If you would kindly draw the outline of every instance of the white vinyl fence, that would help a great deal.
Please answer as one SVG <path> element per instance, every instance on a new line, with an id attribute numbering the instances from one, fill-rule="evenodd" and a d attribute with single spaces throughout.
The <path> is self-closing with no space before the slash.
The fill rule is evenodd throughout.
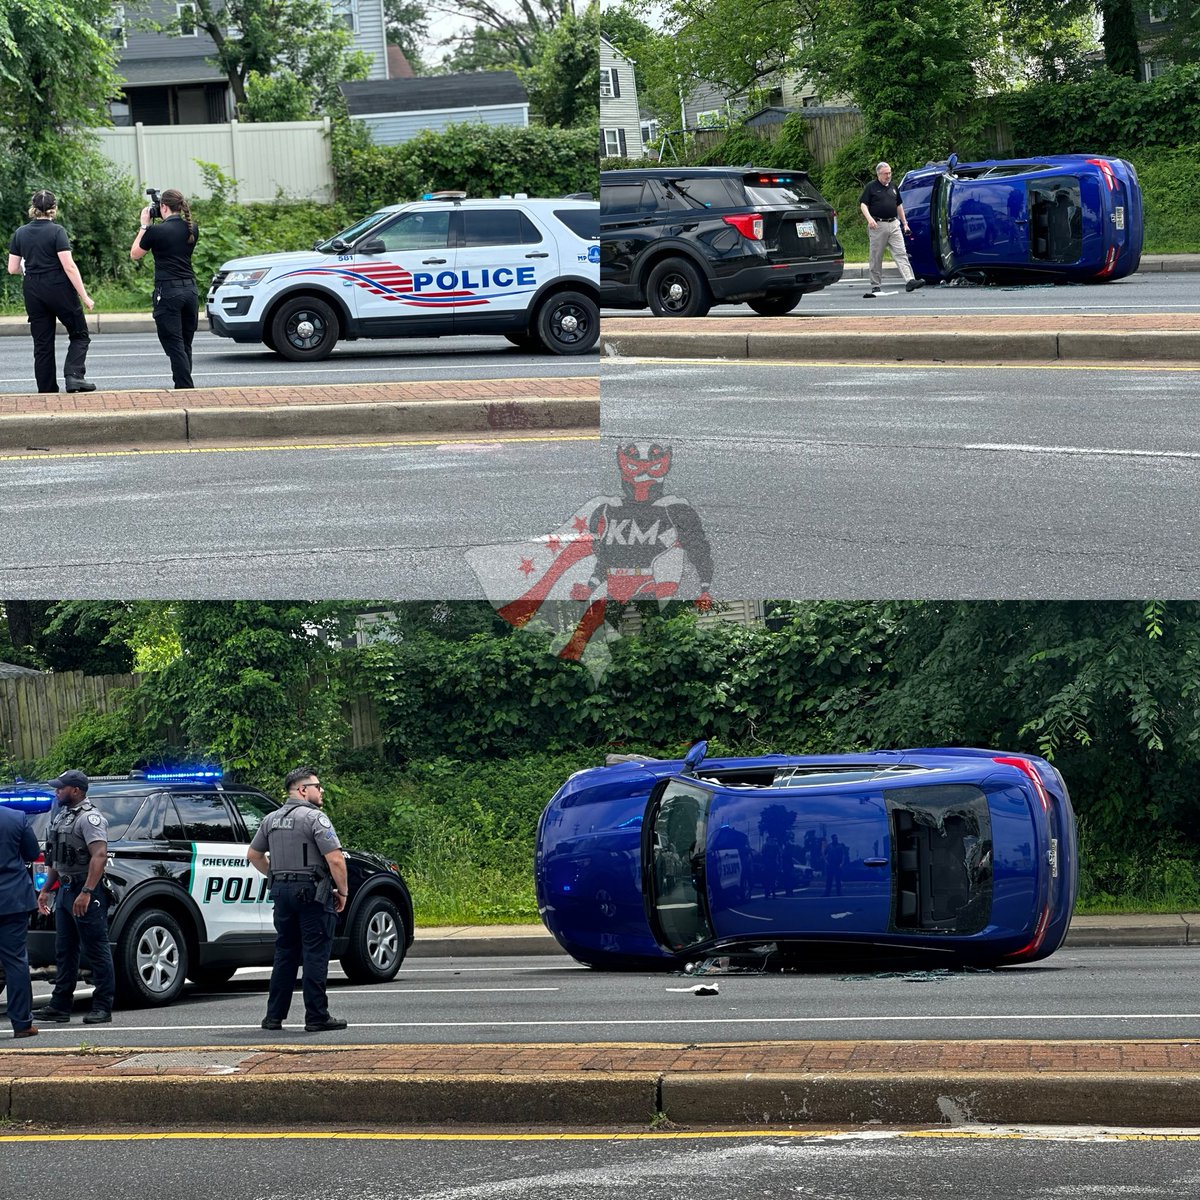
<path id="1" fill-rule="evenodd" d="M 330 141 L 330 122 L 327 118 L 315 121 L 278 123 L 238 123 L 120 127 L 95 130 L 100 152 L 133 177 L 140 187 L 176 188 L 189 198 L 206 198 L 210 195 L 196 160 L 214 164 L 237 181 L 237 197 L 240 202 L 273 201 L 280 191 L 289 199 L 303 199 L 326 203 L 333 199 L 334 181 Z"/>

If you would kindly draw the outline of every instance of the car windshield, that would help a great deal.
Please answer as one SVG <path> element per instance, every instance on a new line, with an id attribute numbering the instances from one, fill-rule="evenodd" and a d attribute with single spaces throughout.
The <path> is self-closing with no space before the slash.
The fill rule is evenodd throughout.
<path id="1" fill-rule="evenodd" d="M 326 253 L 335 252 L 334 242 L 353 243 L 373 228 L 394 214 L 387 211 L 377 211 L 369 216 L 325 241 L 321 242 L 314 248 L 318 251 Z"/>
<path id="2" fill-rule="evenodd" d="M 651 910 L 661 942 L 679 952 L 713 937 L 706 892 L 706 829 L 711 793 L 703 788 L 678 779 L 671 779 L 654 805 L 646 844 L 652 859 L 649 872 Z"/>

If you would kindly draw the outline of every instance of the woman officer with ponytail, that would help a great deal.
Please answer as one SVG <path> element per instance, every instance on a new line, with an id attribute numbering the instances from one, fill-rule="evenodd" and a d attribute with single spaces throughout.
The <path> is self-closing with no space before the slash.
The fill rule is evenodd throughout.
<path id="1" fill-rule="evenodd" d="M 178 190 L 168 189 L 161 193 L 158 203 L 162 218 L 162 222 L 151 227 L 152 207 L 143 208 L 141 215 L 141 227 L 131 247 L 130 256 L 136 262 L 150 252 L 154 254 L 154 289 L 153 314 L 160 343 L 170 359 L 175 389 L 189 389 L 194 387 L 192 376 L 192 344 L 198 321 L 198 297 L 196 281 L 191 262 L 199 232 L 186 200 Z"/>

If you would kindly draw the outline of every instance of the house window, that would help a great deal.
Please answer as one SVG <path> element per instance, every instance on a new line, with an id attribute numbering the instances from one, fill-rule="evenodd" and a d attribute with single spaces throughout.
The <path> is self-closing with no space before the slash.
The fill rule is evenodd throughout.
<path id="1" fill-rule="evenodd" d="M 1149 20 L 1151 24 L 1159 24 L 1166 23 L 1170 18 L 1169 9 L 1156 7 L 1153 3 L 1149 8 Z"/>
<path id="2" fill-rule="evenodd" d="M 194 6 L 189 3 L 176 3 L 176 12 L 180 25 L 180 37 L 199 37 Z"/>
<path id="3" fill-rule="evenodd" d="M 114 5 L 112 18 L 113 24 L 110 30 L 110 38 L 113 44 L 123 48 L 128 46 L 126 27 L 125 6 L 121 4 Z"/>
<path id="4" fill-rule="evenodd" d="M 609 128 L 601 130 L 602 134 L 605 157 L 622 157 L 625 152 L 625 140 L 623 130 Z"/>
<path id="5" fill-rule="evenodd" d="M 721 126 L 724 122 L 724 112 L 720 109 L 708 110 L 696 113 L 696 123 L 699 128 L 713 128 Z"/>
<path id="6" fill-rule="evenodd" d="M 602 69 L 600 75 L 600 95 L 602 99 L 620 98 L 619 74 L 616 67 Z"/>
<path id="7" fill-rule="evenodd" d="M 340 17 L 348 29 L 352 32 L 358 32 L 357 7 L 357 0 L 333 0 L 332 9 L 335 14 Z"/>
<path id="8" fill-rule="evenodd" d="M 1171 65 L 1169 61 L 1165 59 L 1156 59 L 1152 60 L 1147 60 L 1144 65 L 1144 74 L 1147 81 L 1151 80 L 1168 71 Z"/>
<path id="9" fill-rule="evenodd" d="M 656 141 L 660 134 L 660 122 L 656 119 L 643 120 L 640 125 L 642 137 L 644 143 L 650 143 Z"/>

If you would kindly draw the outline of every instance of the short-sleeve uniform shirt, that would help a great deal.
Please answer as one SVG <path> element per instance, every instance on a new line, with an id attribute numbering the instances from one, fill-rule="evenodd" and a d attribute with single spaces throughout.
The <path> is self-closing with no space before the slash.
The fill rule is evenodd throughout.
<path id="1" fill-rule="evenodd" d="M 152 225 L 142 233 L 140 243 L 143 248 L 154 253 L 154 279 L 156 283 L 171 281 L 195 281 L 192 265 L 192 254 L 199 239 L 199 228 L 193 223 L 191 230 L 196 239 L 189 245 L 189 226 L 179 215 L 173 215 L 156 224 Z"/>
<path id="2" fill-rule="evenodd" d="M 271 853 L 271 871 L 299 871 L 312 868 L 323 862 L 324 856 L 341 848 L 341 843 L 330 819 L 316 806 L 303 801 L 289 800 L 283 807 L 265 817 L 251 841 L 251 848 L 263 853 Z M 316 857 L 305 853 L 306 846 L 315 848 Z"/>
<path id="3" fill-rule="evenodd" d="M 21 256 L 25 261 L 25 272 L 26 276 L 53 273 L 62 273 L 63 269 L 57 253 L 70 249 L 69 237 L 63 227 L 50 220 L 33 220 L 17 229 L 10 241 L 9 253 Z"/>
<path id="4" fill-rule="evenodd" d="M 866 185 L 860 197 L 859 204 L 866 204 L 869 214 L 876 220 L 896 220 L 901 202 L 898 191 L 894 184 L 883 185 L 877 178 Z"/>
<path id="5" fill-rule="evenodd" d="M 109 834 L 106 816 L 86 800 L 76 808 L 60 804 L 56 809 L 49 828 L 48 850 L 52 853 L 55 839 L 54 834 L 59 831 L 65 831 L 68 856 L 73 852 L 75 861 L 53 862 L 56 869 L 70 873 L 86 865 L 90 857 L 90 846 L 98 842 L 107 843 Z"/>

